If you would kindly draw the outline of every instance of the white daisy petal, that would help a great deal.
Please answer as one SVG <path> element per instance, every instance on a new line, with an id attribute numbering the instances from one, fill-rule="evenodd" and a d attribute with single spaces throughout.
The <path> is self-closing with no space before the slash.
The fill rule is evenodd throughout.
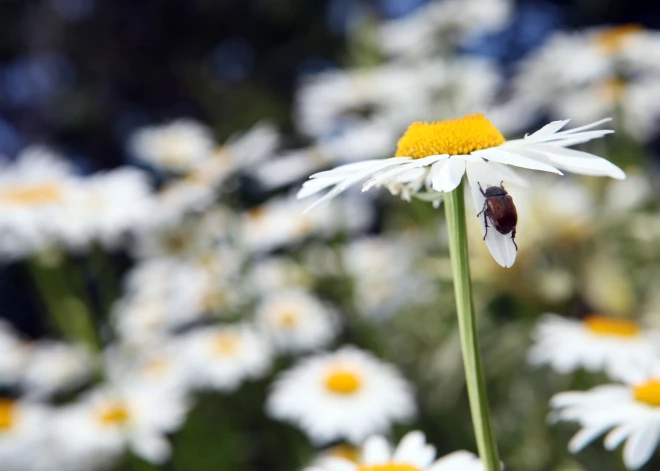
<path id="1" fill-rule="evenodd" d="M 489 164 L 497 173 L 501 179 L 505 182 L 511 183 L 518 186 L 525 187 L 529 187 L 529 182 L 521 176 L 509 166 L 507 165 L 496 162 L 489 162 Z"/>
<path id="2" fill-rule="evenodd" d="M 562 120 L 554 121 L 548 124 L 547 124 L 537 131 L 525 137 L 525 140 L 530 141 L 534 141 L 538 142 L 542 141 L 547 138 L 552 136 L 556 133 L 567 124 L 571 120 L 567 119 L 568 120 Z"/>
<path id="3" fill-rule="evenodd" d="M 603 434 L 608 429 L 611 427 L 611 423 L 604 423 L 589 427 L 584 427 L 574 435 L 568 444 L 568 450 L 572 453 L 577 453 L 599 436 Z"/>
<path id="4" fill-rule="evenodd" d="M 445 164 L 438 168 L 432 178 L 432 187 L 435 191 L 446 192 L 453 191 L 460 183 L 466 168 L 466 161 L 460 158 L 452 157 L 447 160 Z"/>
<path id="5" fill-rule="evenodd" d="M 555 147 L 543 144 L 534 146 L 534 149 L 544 153 L 552 161 L 567 168 L 588 171 L 590 175 L 602 175 L 609 176 L 616 179 L 625 179 L 626 175 L 621 169 L 612 163 L 605 159 L 588 153 L 561 147 Z"/>
<path id="6" fill-rule="evenodd" d="M 362 462 L 366 465 L 374 465 L 383 464 L 389 461 L 391 454 L 390 446 L 387 440 L 382 435 L 377 435 L 369 438 L 363 446 L 362 457 Z"/>
<path id="7" fill-rule="evenodd" d="M 623 452 L 624 462 L 629 469 L 637 469 L 644 465 L 651 457 L 656 449 L 660 438 L 660 424 L 656 422 L 651 422 L 643 428 L 632 434 L 626 442 Z"/>
<path id="8" fill-rule="evenodd" d="M 486 149 L 473 153 L 487 160 L 534 170 L 544 171 L 553 173 L 562 174 L 558 169 L 542 162 L 532 159 L 520 154 L 514 146 L 505 150 L 496 148 Z"/>
<path id="9" fill-rule="evenodd" d="M 419 431 L 413 431 L 404 436 L 395 450 L 393 456 L 392 461 L 398 463 L 403 463 L 414 464 L 415 460 L 418 456 L 420 451 L 425 447 L 425 437 L 423 433 Z"/>
<path id="10" fill-rule="evenodd" d="M 604 447 L 608 450 L 613 450 L 626 440 L 635 429 L 635 426 L 628 424 L 623 424 L 623 425 L 613 428 L 606 436 L 604 440 Z"/>

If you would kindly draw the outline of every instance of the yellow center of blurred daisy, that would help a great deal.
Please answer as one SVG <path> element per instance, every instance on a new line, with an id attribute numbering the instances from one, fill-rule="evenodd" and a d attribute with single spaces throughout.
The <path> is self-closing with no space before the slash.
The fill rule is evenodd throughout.
<path id="1" fill-rule="evenodd" d="M 296 312 L 289 310 L 290 311 L 285 311 L 281 313 L 277 319 L 277 324 L 281 327 L 286 328 L 290 328 L 294 327 L 297 323 L 298 319 Z"/>
<path id="2" fill-rule="evenodd" d="M 236 353 L 238 349 L 240 344 L 240 340 L 238 336 L 234 333 L 228 332 L 223 332 L 216 335 L 213 341 L 215 352 L 219 355 L 223 356 L 232 355 Z"/>
<path id="3" fill-rule="evenodd" d="M 494 147 L 502 144 L 505 140 L 501 133 L 483 114 L 475 114 L 452 120 L 447 120 L 439 122 L 416 122 L 411 124 L 403 136 L 399 140 L 395 157 L 410 157 L 418 159 L 434 155 L 446 154 L 451 155 L 465 155 L 474 151 Z"/>
<path id="4" fill-rule="evenodd" d="M 326 377 L 325 381 L 325 385 L 328 390 L 334 393 L 345 395 L 349 395 L 359 391 L 361 384 L 361 379 L 355 372 L 345 368 L 340 367 L 336 368 L 333 368 Z"/>
<path id="5" fill-rule="evenodd" d="M 626 24 L 615 27 L 606 29 L 595 36 L 595 40 L 598 46 L 606 53 L 615 53 L 620 51 L 624 46 L 626 39 L 640 32 L 644 29 L 641 25 L 635 24 Z"/>
<path id="6" fill-rule="evenodd" d="M 328 456 L 340 458 L 354 463 L 358 462 L 360 455 L 360 450 L 356 447 L 345 444 L 340 444 L 330 449 L 327 453 Z"/>
<path id="7" fill-rule="evenodd" d="M 357 471 L 421 471 L 421 469 L 417 467 L 408 464 L 392 463 L 387 464 L 373 465 L 365 465 L 358 467 Z"/>
<path id="8" fill-rule="evenodd" d="M 655 379 L 633 387 L 634 399 L 639 402 L 642 402 L 655 407 L 660 407 L 660 379 Z"/>
<path id="9" fill-rule="evenodd" d="M 129 418 L 129 414 L 127 409 L 120 403 L 111 403 L 102 408 L 99 414 L 99 419 L 102 424 L 107 425 L 123 425 L 127 423 Z"/>
<path id="10" fill-rule="evenodd" d="M 0 192 L 0 200 L 8 204 L 17 205 L 37 205 L 47 203 L 60 201 L 62 197 L 62 190 L 60 185 L 52 183 L 38 185 L 26 186 L 5 189 Z"/>
<path id="11" fill-rule="evenodd" d="M 15 416 L 16 400 L 8 399 L 4 399 L 0 399 L 0 431 L 10 430 L 14 424 Z"/>
<path id="12" fill-rule="evenodd" d="M 639 336 L 641 329 L 635 322 L 626 319 L 616 318 L 610 318 L 602 316 L 592 315 L 585 318 L 584 323 L 589 330 L 593 333 L 604 336 L 608 336 L 625 337 L 629 338 Z"/>

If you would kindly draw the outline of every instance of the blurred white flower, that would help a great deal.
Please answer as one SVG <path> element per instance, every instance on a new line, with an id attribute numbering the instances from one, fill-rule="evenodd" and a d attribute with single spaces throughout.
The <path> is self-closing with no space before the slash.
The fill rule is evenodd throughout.
<path id="1" fill-rule="evenodd" d="M 591 315 L 581 321 L 562 317 L 552 314 L 545 314 L 539 322 L 533 335 L 534 343 L 528 354 L 528 361 L 534 365 L 549 365 L 558 372 L 565 374 L 583 368 L 592 372 L 606 372 L 611 378 L 620 380 L 630 368 L 638 368 L 652 362 L 660 352 L 660 333 L 647 331 L 631 320 Z"/>
<path id="2" fill-rule="evenodd" d="M 512 166 L 561 174 L 559 168 L 575 173 L 624 179 L 625 175 L 621 169 L 603 158 L 567 147 L 592 140 L 613 132 L 609 130 L 591 130 L 608 119 L 566 131 L 560 131 L 570 120 L 553 122 L 523 139 L 506 141 L 502 135 L 483 115 L 477 114 L 457 119 L 431 123 L 414 122 L 399 141 L 394 158 L 371 160 L 346 165 L 312 175 L 299 192 L 298 197 L 303 198 L 331 188 L 326 194 L 310 206 L 308 210 L 336 196 L 360 181 L 367 179 L 362 188 L 364 192 L 373 187 L 385 186 L 391 193 L 408 200 L 423 192 L 430 195 L 453 191 L 467 174 L 476 208 L 488 248 L 496 261 L 504 267 L 511 267 L 515 261 L 517 249 L 514 241 L 515 229 L 502 233 L 492 227 L 488 230 L 485 192 L 491 187 L 499 187 L 503 181 L 524 185 L 525 181 L 508 166 Z"/>
<path id="3" fill-rule="evenodd" d="M 522 102 L 538 116 L 548 113 L 553 117 L 571 116 L 579 124 L 586 124 L 604 115 L 616 114 L 620 119 L 620 126 L 639 141 L 647 141 L 656 134 L 660 120 L 660 100 L 657 93 L 660 88 L 660 70 L 659 61 L 660 33 L 644 30 L 640 25 L 622 25 L 609 28 L 594 28 L 579 32 L 556 32 L 543 47 L 522 62 L 519 73 L 514 80 L 514 101 Z"/>
<path id="4" fill-rule="evenodd" d="M 266 405 L 268 414 L 275 418 L 298 424 L 314 443 L 320 444 L 339 439 L 345 439 L 353 443 L 359 443 L 372 434 L 387 431 L 393 422 L 410 420 L 414 415 L 416 409 L 411 386 L 395 368 L 375 358 L 371 353 L 352 347 L 344 347 L 336 352 L 321 354 L 305 359 L 279 377 L 274 384 Z"/>
<path id="5" fill-rule="evenodd" d="M 93 360 L 89 351 L 83 347 L 64 343 L 44 340 L 31 344 L 29 358 L 22 372 L 22 384 L 28 397 L 40 398 L 60 391 L 78 386 L 91 376 L 93 369 Z"/>
<path id="6" fill-rule="evenodd" d="M 261 258 L 250 263 L 248 278 L 255 296 L 275 294 L 283 290 L 300 288 L 305 289 L 310 287 L 312 280 L 308 272 L 305 264 L 297 262 L 290 257 L 273 255 L 266 258 Z"/>
<path id="7" fill-rule="evenodd" d="M 193 383 L 199 387 L 214 389 L 220 391 L 231 392 L 237 389 L 245 380 L 260 378 L 266 375 L 270 369 L 272 358 L 271 348 L 265 337 L 257 332 L 253 327 L 247 324 L 227 325 L 195 330 L 179 338 L 179 352 L 188 367 Z"/>
<path id="8" fill-rule="evenodd" d="M 62 453 L 88 463 L 103 462 L 122 455 L 126 447 L 130 447 L 136 455 L 154 464 L 163 463 L 170 455 L 170 446 L 166 435 L 177 430 L 184 421 L 189 406 L 185 397 L 177 390 L 154 387 L 139 381 L 135 377 L 127 376 L 123 380 L 104 385 L 89 393 L 77 402 L 64 407 L 60 410 L 54 424 L 59 437 L 58 443 Z"/>
<path id="9" fill-rule="evenodd" d="M 211 131 L 204 125 L 192 119 L 180 119 L 167 124 L 147 127 L 137 130 L 130 138 L 129 143 L 130 150 L 134 156 L 158 169 L 179 173 L 183 173 L 209 158 L 216 146 Z"/>
<path id="10" fill-rule="evenodd" d="M 428 284 L 414 267 L 418 255 L 415 250 L 420 247 L 419 241 L 405 239 L 401 237 L 372 236 L 355 239 L 342 249 L 342 260 L 344 268 L 354 281 L 355 300 L 361 313 L 370 318 L 383 318 L 410 302 L 420 301 L 426 297 Z"/>
<path id="11" fill-rule="evenodd" d="M 626 384 L 611 384 L 598 386 L 588 391 L 574 391 L 559 393 L 552 398 L 550 404 L 552 410 L 550 418 L 555 421 L 564 421 L 577 422 L 581 430 L 569 441 L 568 448 L 570 452 L 577 453 L 598 437 L 609 431 L 605 437 L 604 442 L 605 449 L 612 450 L 625 442 L 623 449 L 623 458 L 626 468 L 633 470 L 641 468 L 651 457 L 658 447 L 660 440 L 660 365 L 657 361 L 653 364 L 642 368 L 630 368 L 627 373 Z"/>
<path id="12" fill-rule="evenodd" d="M 14 162 L 4 161 L 0 163 L 0 253 L 11 258 L 22 257 L 58 244 L 66 233 L 66 227 L 69 221 L 66 211 L 67 205 L 81 189 L 80 179 L 75 176 L 71 167 L 56 154 L 44 147 L 29 147 L 22 152 Z"/>
<path id="13" fill-rule="evenodd" d="M 0 461 L 3 470 L 14 471 L 50 469 L 36 466 L 41 460 L 40 454 L 45 452 L 44 447 L 45 443 L 48 438 L 49 428 L 52 418 L 51 409 L 43 405 L 23 400 L 7 398 L 0 398 Z M 49 465 L 48 459 L 43 461 L 41 465 Z M 37 449 L 41 453 L 35 453 Z"/>
<path id="14" fill-rule="evenodd" d="M 301 352 L 314 350 L 327 346 L 335 337 L 340 326 L 337 312 L 324 304 L 320 300 L 310 293 L 301 289 L 289 289 L 267 295 L 261 302 L 257 308 L 256 317 L 258 324 L 275 345 L 278 350 L 286 352 Z"/>
<path id="15" fill-rule="evenodd" d="M 253 252 L 267 252 L 281 247 L 298 243 L 306 238 L 314 235 L 327 237 L 343 231 L 351 232 L 361 230 L 369 226 L 373 218 L 373 208 L 363 201 L 356 200 L 347 202 L 343 205 L 325 207 L 317 213 L 305 213 L 305 204 L 292 197 L 276 197 L 244 213 L 239 223 L 240 242 L 244 245 L 246 251 Z"/>
<path id="16" fill-rule="evenodd" d="M 7 387 L 15 386 L 20 380 L 30 356 L 30 348 L 28 344 L 22 340 L 12 327 L 6 322 L 0 319 L 0 385 Z"/>
<path id="17" fill-rule="evenodd" d="M 436 460 L 436 448 L 427 443 L 424 434 L 418 431 L 406 433 L 394 450 L 384 436 L 371 436 L 363 445 L 359 459 L 355 462 L 339 457 L 330 456 L 322 459 L 314 466 L 306 471 L 481 471 L 485 469 L 478 457 L 468 451 L 457 451 Z"/>
<path id="18" fill-rule="evenodd" d="M 420 57 L 425 57 L 438 52 L 448 54 L 458 45 L 471 34 L 480 34 L 504 28 L 512 13 L 512 2 L 508 0 L 433 0 L 406 16 L 383 23 L 380 27 L 379 33 L 380 47 L 386 53 L 393 56 L 400 56 L 404 55 Z"/>

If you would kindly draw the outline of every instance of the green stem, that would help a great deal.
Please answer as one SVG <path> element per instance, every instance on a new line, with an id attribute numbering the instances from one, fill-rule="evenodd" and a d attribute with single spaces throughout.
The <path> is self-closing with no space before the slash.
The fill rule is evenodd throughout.
<path id="1" fill-rule="evenodd" d="M 469 262 L 465 208 L 464 183 L 463 182 L 453 191 L 445 194 L 445 210 L 449 239 L 449 244 L 461 344 L 469 399 L 475 436 L 479 453 L 487 471 L 500 471 L 500 464 L 497 447 L 491 425 L 488 402 L 477 335 L 473 301 Z"/>
<path id="2" fill-rule="evenodd" d="M 36 258 L 28 261 L 27 265 L 44 304 L 55 326 L 64 337 L 71 341 L 85 344 L 96 352 L 99 348 L 99 341 L 94 323 L 88 308 L 72 290 L 67 284 L 61 265 L 51 265 Z"/>

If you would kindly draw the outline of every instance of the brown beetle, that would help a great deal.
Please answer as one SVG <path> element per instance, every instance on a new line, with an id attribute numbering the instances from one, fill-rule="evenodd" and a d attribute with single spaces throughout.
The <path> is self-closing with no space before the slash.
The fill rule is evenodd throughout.
<path id="1" fill-rule="evenodd" d="M 512 198 L 503 187 L 501 181 L 500 186 L 494 186 L 488 187 L 485 192 L 479 183 L 479 189 L 486 199 L 482 210 L 477 215 L 478 218 L 483 212 L 486 231 L 484 238 L 485 241 L 488 231 L 488 219 L 492 223 L 493 227 L 500 233 L 505 235 L 512 232 L 511 238 L 517 251 L 517 245 L 515 242 L 517 219 L 517 212 Z"/>

